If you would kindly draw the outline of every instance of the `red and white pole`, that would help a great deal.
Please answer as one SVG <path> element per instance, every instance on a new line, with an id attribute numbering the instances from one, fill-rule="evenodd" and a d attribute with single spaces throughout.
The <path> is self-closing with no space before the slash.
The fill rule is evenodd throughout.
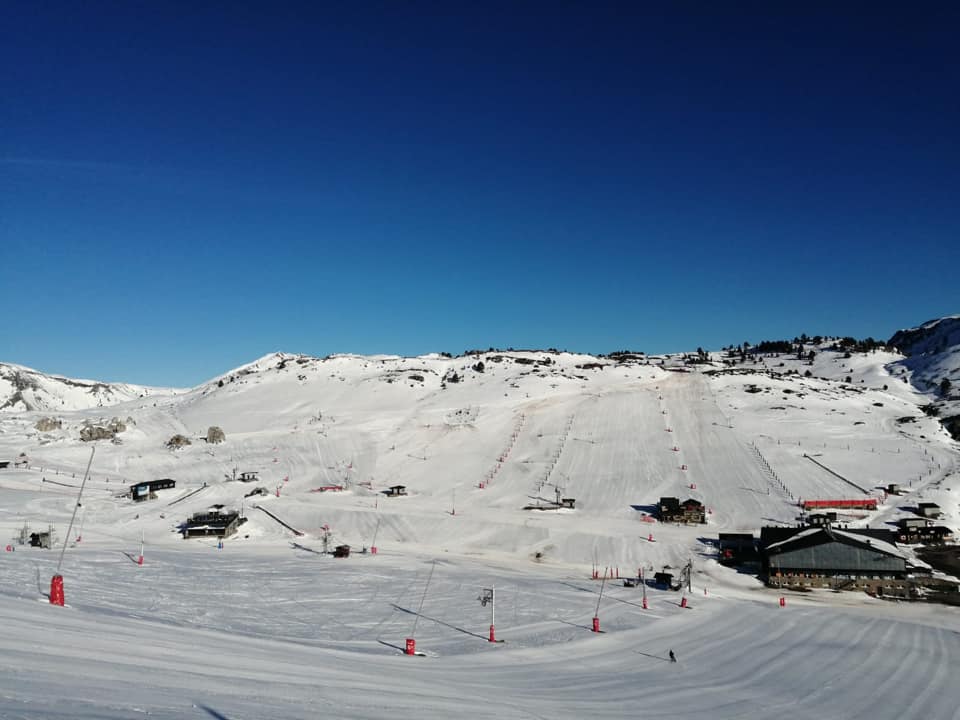
<path id="1" fill-rule="evenodd" d="M 51 580 L 51 586 L 49 598 L 50 604 L 65 606 L 65 598 L 63 582 L 63 578 L 60 573 L 67 545 L 72 532 L 74 522 L 76 517 L 77 511 L 81 506 L 81 499 L 84 488 L 89 476 L 90 469 L 95 452 L 95 447 L 92 447 L 91 453 L 83 480 L 78 493 L 76 504 L 74 508 L 61 551 L 56 571 Z"/>
<path id="2" fill-rule="evenodd" d="M 436 561 L 434 561 L 431 567 L 424 590 L 415 618 L 410 637 L 406 639 L 405 650 L 405 655 L 416 655 L 416 649 L 415 634 L 419 619 L 430 583 L 435 567 Z"/>
<path id="3" fill-rule="evenodd" d="M 495 631 L 495 586 L 491 586 L 491 617 L 489 631 L 489 636 L 488 640 L 492 643 L 496 642 Z"/>
<path id="4" fill-rule="evenodd" d="M 592 630 L 595 634 L 600 632 L 599 609 L 607 575 L 606 569 L 601 584 L 600 594 L 599 594 L 594 616 L 592 620 Z"/>
<path id="5" fill-rule="evenodd" d="M 51 586 L 49 599 L 51 604 L 62 606 L 65 604 L 63 579 L 62 575 L 57 574 L 52 577 L 51 582 Z"/>
<path id="6" fill-rule="evenodd" d="M 378 548 L 376 544 L 378 531 L 380 526 L 380 518 L 378 517 L 373 536 L 371 544 L 371 554 L 377 554 Z"/>
<path id="7" fill-rule="evenodd" d="M 144 535 L 142 530 L 141 536 L 141 540 L 140 551 L 138 559 L 138 566 L 143 566 L 144 562 Z"/>

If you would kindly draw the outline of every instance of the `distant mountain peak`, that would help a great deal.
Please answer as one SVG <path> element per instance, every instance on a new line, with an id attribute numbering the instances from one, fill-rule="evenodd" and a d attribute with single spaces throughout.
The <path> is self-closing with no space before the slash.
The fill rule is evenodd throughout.
<path id="1" fill-rule="evenodd" d="M 100 407 L 107 407 L 141 397 L 169 394 L 171 390 L 127 384 L 75 379 L 53 374 L 49 374 L 17 364 L 0 363 L 0 411 L 17 412 L 49 412 L 83 410 Z"/>

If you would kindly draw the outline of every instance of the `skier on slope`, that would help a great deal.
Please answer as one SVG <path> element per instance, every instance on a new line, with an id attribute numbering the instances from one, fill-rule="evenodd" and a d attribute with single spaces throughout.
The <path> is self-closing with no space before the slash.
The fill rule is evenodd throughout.
<path id="1" fill-rule="evenodd" d="M 671 650 L 669 650 L 669 656 L 670 662 L 677 662 L 676 657 L 674 652 L 671 648 Z"/>

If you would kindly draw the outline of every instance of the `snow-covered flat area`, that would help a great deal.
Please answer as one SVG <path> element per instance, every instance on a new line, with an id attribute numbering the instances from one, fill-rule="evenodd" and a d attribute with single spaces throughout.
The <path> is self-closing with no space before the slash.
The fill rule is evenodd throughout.
<path id="1" fill-rule="evenodd" d="M 888 527 L 921 499 L 940 503 L 946 524 L 957 529 L 960 518 L 957 444 L 917 407 L 925 398 L 886 372 L 893 355 L 818 356 L 812 378 L 755 368 L 686 367 L 557 353 L 510 352 L 458 358 L 268 356 L 190 391 L 136 397 L 105 408 L 78 403 L 56 414 L 61 426 L 41 432 L 34 425 L 50 411 L 0 413 L 0 461 L 24 456 L 25 466 L 0 470 L 0 531 L 4 545 L 27 523 L 33 532 L 52 526 L 61 543 L 53 551 L 21 546 L 0 555 L 0 718 L 300 718 L 327 717 L 666 718 L 960 718 L 960 693 L 951 676 L 960 651 L 960 608 L 889 602 L 859 594 L 822 591 L 785 595 L 715 561 L 717 533 L 796 522 L 799 498 L 878 497 L 880 509 L 841 518 L 852 526 Z M 188 516 L 217 504 L 243 511 L 248 520 L 219 550 L 214 539 L 182 540 L 175 530 Z M 126 421 L 117 443 L 99 441 L 75 528 L 66 534 L 91 445 L 78 439 L 80 427 L 116 417 Z M 650 517 L 661 495 L 698 498 L 710 509 L 706 526 L 661 525 Z M 647 588 L 648 609 L 623 578 L 693 563 L 690 591 Z M 123 495 L 129 484 L 170 477 L 177 485 L 140 504 Z M 50 606 L 46 597 L 64 539 L 66 608 Z M 491 586 L 496 594 L 496 644 L 488 641 L 490 610 L 477 600 Z M 559 497 L 575 498 L 574 509 L 524 510 Z M 331 545 L 350 544 L 348 559 L 323 554 L 324 526 Z M 201 439 L 212 424 L 223 428 L 227 441 L 210 445 Z M 900 482 L 907 494 L 884 499 L 880 487 Z M 174 433 L 193 440 L 179 451 L 164 447 Z M 258 483 L 230 482 L 234 472 L 258 472 Z M 387 498 L 384 489 L 404 484 L 407 495 Z M 403 654 L 409 636 L 424 656 Z M 141 535 L 145 540 L 145 565 L 137 566 Z M 592 572 L 621 575 L 602 583 Z M 604 632 L 590 631 L 595 612 Z M 267 494 L 244 497 L 259 485 Z"/>
<path id="2" fill-rule="evenodd" d="M 690 608 L 680 609 L 677 592 L 648 590 L 649 610 L 639 607 L 639 590 L 610 583 L 600 606 L 603 634 L 589 631 L 600 583 L 560 571 L 487 565 L 468 559 L 377 555 L 339 561 L 302 551 L 217 551 L 213 546 L 151 552 L 142 568 L 118 551 L 94 550 L 72 560 L 67 573 L 68 608 L 37 602 L 36 571 L 46 581 L 53 563 L 27 551 L 5 558 L 0 643 L 0 717 L 153 717 L 306 718 L 322 714 L 347 718 L 380 718 L 389 716 L 522 718 L 597 717 L 760 718 L 786 712 L 798 718 L 960 717 L 952 669 L 960 644 L 960 620 L 955 609 L 858 603 L 853 607 L 836 606 L 829 595 L 790 599 L 781 609 L 773 592 L 721 587 L 691 596 Z M 476 600 L 480 588 L 497 583 L 497 632 L 504 644 L 487 641 L 488 612 Z M 424 657 L 408 657 L 401 652 L 423 600 L 415 635 Z M 670 648 L 679 656 L 676 665 L 666 661 Z M 423 594 L 432 567 L 433 573 L 425 601 Z"/>

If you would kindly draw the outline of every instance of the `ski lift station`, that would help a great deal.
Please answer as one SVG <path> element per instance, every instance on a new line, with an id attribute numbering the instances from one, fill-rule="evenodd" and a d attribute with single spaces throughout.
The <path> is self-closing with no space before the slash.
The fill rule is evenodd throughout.
<path id="1" fill-rule="evenodd" d="M 44 549 L 51 549 L 56 542 L 53 529 L 51 526 L 47 531 L 35 532 L 30 533 L 28 544 L 32 547 L 36 547 Z"/>
<path id="2" fill-rule="evenodd" d="M 175 488 L 176 483 L 173 479 L 165 478 L 130 485 L 129 494 L 134 502 L 142 502 L 148 500 L 156 499 L 156 491 L 158 490 Z"/>

